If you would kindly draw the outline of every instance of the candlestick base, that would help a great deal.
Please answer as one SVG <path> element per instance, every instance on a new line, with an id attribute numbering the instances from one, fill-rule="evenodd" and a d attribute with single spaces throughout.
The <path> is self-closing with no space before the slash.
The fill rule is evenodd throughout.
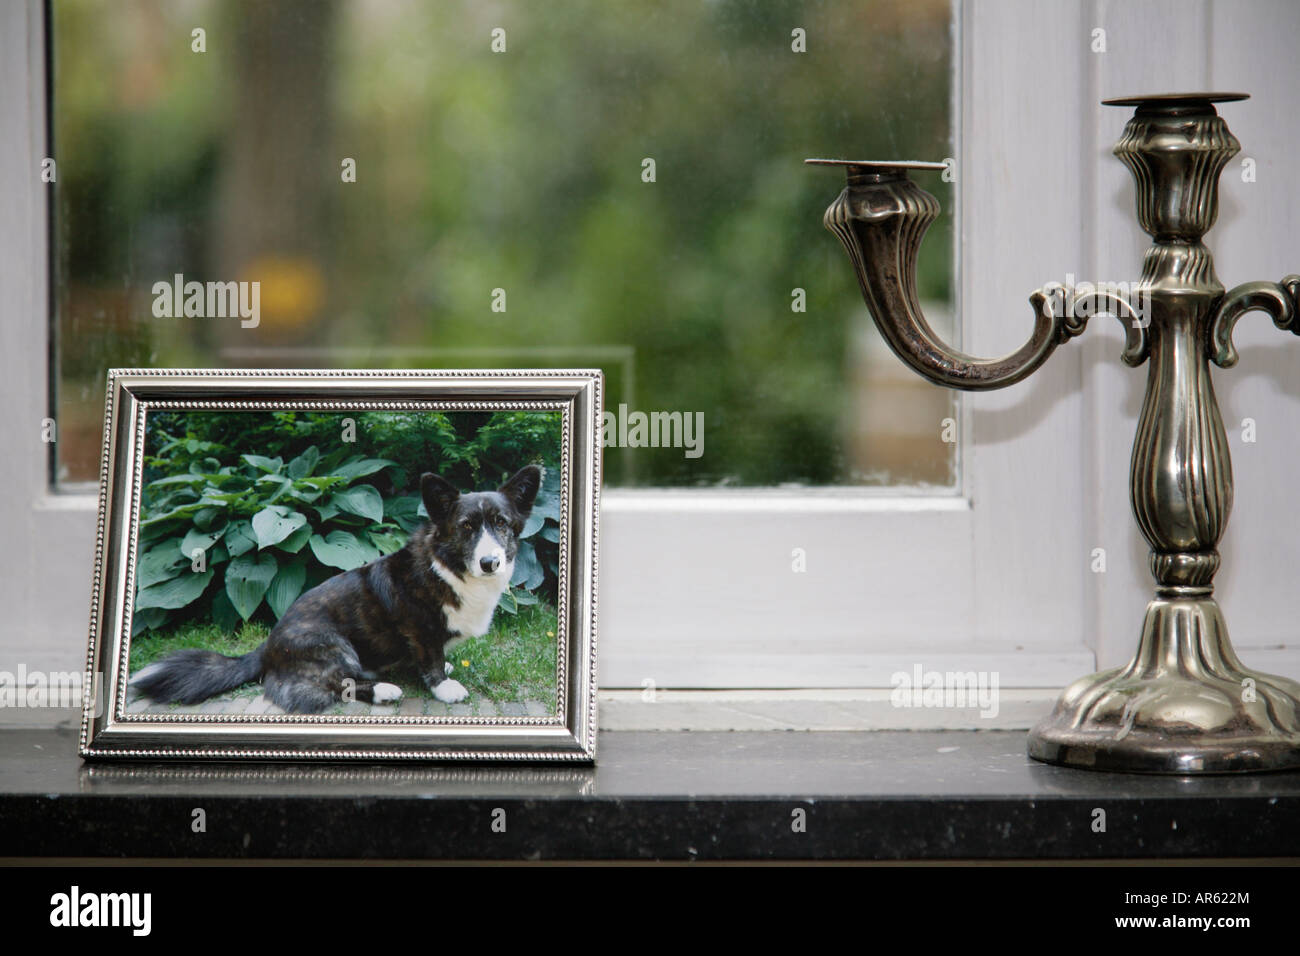
<path id="1" fill-rule="evenodd" d="M 1052 714 L 1035 727 L 1029 737 L 1029 755 L 1041 761 L 1093 770 L 1191 774 L 1300 769 L 1300 682 L 1247 669 L 1234 655 L 1220 609 L 1213 599 L 1157 598 L 1148 605 L 1138 652 L 1128 666 L 1100 672 L 1076 681 L 1063 692 Z"/>

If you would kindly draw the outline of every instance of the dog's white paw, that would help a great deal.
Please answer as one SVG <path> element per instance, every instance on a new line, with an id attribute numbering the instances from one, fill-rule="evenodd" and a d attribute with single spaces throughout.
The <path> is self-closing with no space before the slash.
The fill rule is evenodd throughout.
<path id="1" fill-rule="evenodd" d="M 468 697 L 468 690 L 457 681 L 452 679 L 446 679 L 437 686 L 433 692 L 436 699 L 445 703 L 457 703 Z"/>
<path id="2" fill-rule="evenodd" d="M 379 682 L 374 685 L 373 690 L 373 704 L 379 704 L 390 703 L 401 699 L 403 695 L 401 688 L 394 684 Z"/>
<path id="3" fill-rule="evenodd" d="M 444 667 L 444 672 L 449 675 L 453 669 L 453 665 L 449 662 L 445 662 Z"/>

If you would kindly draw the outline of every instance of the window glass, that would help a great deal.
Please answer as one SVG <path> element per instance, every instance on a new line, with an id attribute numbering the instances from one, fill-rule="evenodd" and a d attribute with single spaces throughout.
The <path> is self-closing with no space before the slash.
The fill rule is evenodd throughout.
<path id="1" fill-rule="evenodd" d="M 872 328 L 847 259 L 820 215 L 842 185 L 842 173 L 803 166 L 804 157 L 941 159 L 951 155 L 952 13 L 947 1 L 750 3 L 733 0 L 494 2 L 53 0 L 56 282 L 53 361 L 58 430 L 56 484 L 69 488 L 97 478 L 105 369 L 114 366 L 229 367 L 603 367 L 607 377 L 606 406 L 613 415 L 605 478 L 615 486 L 954 486 L 955 445 L 942 439 L 954 398 L 903 369 Z M 951 336 L 952 187 L 928 173 L 921 181 L 945 206 L 923 249 L 918 287 L 934 324 Z"/>

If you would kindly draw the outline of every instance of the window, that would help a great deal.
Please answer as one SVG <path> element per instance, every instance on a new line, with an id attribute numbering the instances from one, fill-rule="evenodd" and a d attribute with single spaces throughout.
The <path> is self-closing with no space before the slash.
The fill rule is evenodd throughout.
<path id="1" fill-rule="evenodd" d="M 927 310 L 958 302 L 951 335 L 973 354 L 1005 354 L 1028 336 L 1030 290 L 1068 275 L 1131 279 L 1147 242 L 1132 221 L 1129 174 L 1108 154 L 1126 118 L 1100 99 L 1158 89 L 1246 89 L 1229 120 L 1260 174 L 1249 186 L 1225 174 L 1220 222 L 1207 238 L 1226 284 L 1298 271 L 1290 235 L 1298 195 L 1285 163 L 1300 150 L 1300 127 L 1275 121 L 1300 86 L 1300 63 L 1285 50 L 1298 12 L 1288 5 L 1187 3 L 1167 44 L 1168 9 L 1160 4 L 1053 4 L 1000 0 L 948 7 L 910 4 L 543 6 L 337 4 L 330 41 L 300 19 L 280 28 L 319 48 L 323 131 L 292 115 L 266 121 L 263 140 L 329 157 L 262 196 L 265 217 L 223 203 L 220 149 L 245 149 L 222 138 L 262 134 L 225 120 L 243 108 L 218 59 L 255 17 L 290 16 L 282 4 L 112 7 L 57 0 L 51 6 L 54 102 L 45 102 L 46 24 L 40 2 L 0 6 L 0 136 L 26 148 L 0 151 L 0 288 L 7 290 L 0 353 L 9 406 L 0 526 L 25 556 L 0 577 L 0 657 L 48 670 L 78 668 L 83 652 L 95 499 L 77 487 L 95 472 L 100 369 L 111 362 L 277 365 L 599 365 L 609 372 L 608 406 L 705 412 L 705 454 L 695 461 L 673 449 L 610 449 L 601 524 L 600 679 L 605 687 L 888 687 L 890 674 L 918 664 L 1000 672 L 1002 687 L 1055 687 L 1130 654 L 1150 584 L 1127 502 L 1127 461 L 1145 373 L 1118 364 L 1119 328 L 1093 327 L 1018 387 L 957 399 L 912 377 L 879 347 L 841 251 L 819 218 L 842 184 L 799 163 L 812 154 L 955 156 L 958 175 L 941 216 L 925 245 Z M 1284 576 L 1297 544 L 1262 500 L 1300 465 L 1294 442 L 1264 438 L 1233 450 L 1238 493 L 1218 587 L 1239 650 L 1251 665 L 1291 674 L 1297 666 Z M 320 230 L 290 229 L 302 248 L 262 263 L 265 328 L 152 319 L 153 282 L 178 268 L 200 281 L 243 276 L 250 263 L 220 258 L 219 243 L 261 257 L 267 231 L 317 174 L 331 186 Z M 1289 388 L 1297 352 L 1265 323 L 1241 324 L 1242 366 L 1216 378 L 1226 422 L 1255 418 L 1261 436 L 1289 435 L 1300 405 Z M 78 29 L 95 29 L 102 48 L 82 67 L 63 61 Z M 204 62 L 189 50 L 189 11 L 212 10 Z M 182 142 L 163 142 L 156 124 L 179 115 L 225 126 L 181 130 Z M 63 113 L 60 87 L 84 82 L 83 117 Z M 86 179 L 84 157 L 119 164 L 109 184 Z M 505 55 L 489 49 L 498 10 L 509 12 Z M 57 201 L 37 173 L 44 157 L 58 158 Z M 158 78 L 179 59 L 201 73 L 178 85 Z M 958 422 L 957 448 L 934 443 L 946 414 Z M 43 419 L 58 419 L 57 453 L 36 439 Z M 392 54 L 369 76 L 361 65 L 389 36 Z M 465 25 L 460 33 L 429 25 L 430 9 Z M 535 71 L 538 83 L 506 82 L 506 70 Z M 807 54 L 790 50 L 795 26 L 806 28 Z M 1089 570 L 1096 547 L 1107 549 L 1106 574 Z M 806 290 L 808 312 L 791 312 L 793 288 Z M 170 100 L 183 88 L 213 111 Z M 507 312 L 491 312 L 491 293 L 504 288 Z M 1040 64 L 1010 52 L 1052 49 Z M 341 179 L 347 157 L 357 159 L 355 184 Z M 655 182 L 641 182 L 644 159 L 655 159 Z M 1106 53 L 1092 51 L 1094 30 L 1106 30 Z M 62 335 L 50 349 L 51 304 Z M 912 71 L 888 80 L 891 58 Z M 646 53 L 615 56 L 620 41 Z"/>
<path id="2" fill-rule="evenodd" d="M 851 273 L 817 215 L 842 184 L 801 165 L 804 157 L 846 150 L 856 155 L 951 156 L 951 10 L 946 0 L 897 5 L 700 3 L 610 4 L 589 0 L 499 4 L 210 0 L 184 5 L 54 1 L 52 113 L 59 163 L 55 226 L 57 482 L 66 488 L 97 479 L 104 368 L 112 366 L 603 366 L 621 443 L 607 450 L 606 479 L 612 487 L 955 486 L 955 446 L 940 435 L 954 399 L 905 375 L 867 327 Z M 258 282 L 258 314 L 180 314 L 185 283 Z M 934 229 L 920 276 L 923 295 L 951 315 L 952 215 Z M 641 435 L 637 417 L 657 411 L 677 416 L 663 437 L 663 418 Z M 951 209 L 951 187 L 935 175 L 933 185 Z"/>

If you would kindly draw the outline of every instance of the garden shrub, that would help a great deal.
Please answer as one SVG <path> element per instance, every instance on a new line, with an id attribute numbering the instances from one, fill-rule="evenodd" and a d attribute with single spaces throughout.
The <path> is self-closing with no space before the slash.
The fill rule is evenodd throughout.
<path id="1" fill-rule="evenodd" d="M 545 468 L 543 486 L 523 533 L 512 582 L 500 605 L 511 614 L 521 605 L 556 601 L 559 530 L 559 415 L 551 412 L 437 413 L 163 412 L 149 415 L 136 573 L 135 634 L 205 617 L 229 630 L 250 619 L 279 620 L 300 594 L 339 571 L 352 569 L 399 550 L 427 516 L 418 492 L 419 474 L 433 470 L 464 491 L 496 487 L 522 465 L 535 461 Z M 382 456 L 356 449 L 382 450 Z"/>

